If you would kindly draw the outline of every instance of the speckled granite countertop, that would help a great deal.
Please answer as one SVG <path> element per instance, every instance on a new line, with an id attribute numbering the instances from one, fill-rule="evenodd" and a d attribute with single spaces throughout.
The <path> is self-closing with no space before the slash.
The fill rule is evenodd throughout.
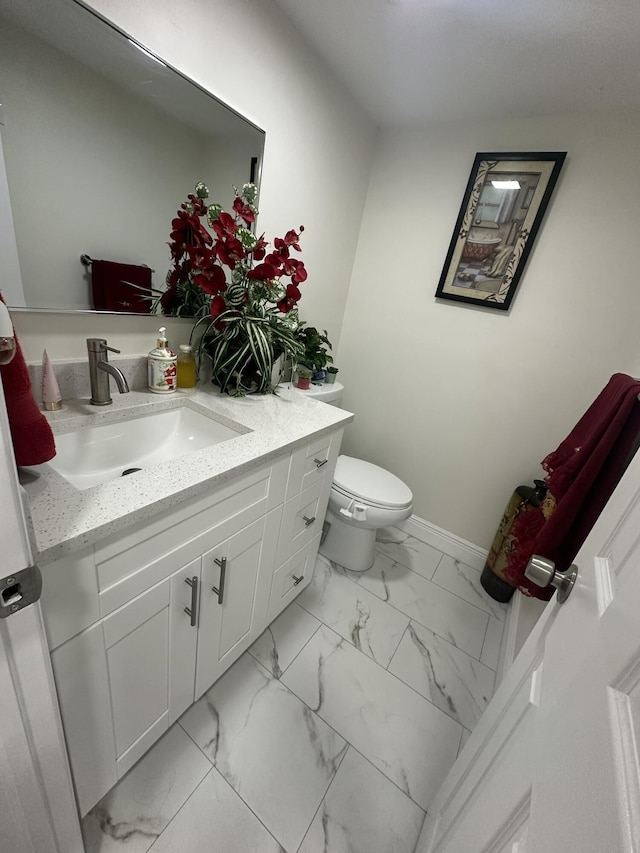
<path id="1" fill-rule="evenodd" d="M 175 393 L 166 397 L 142 391 L 114 395 L 113 405 L 101 408 L 90 405 L 88 400 L 65 400 L 63 410 L 46 414 L 55 434 L 73 431 L 85 425 L 100 425 L 185 405 L 230 426 L 243 429 L 244 433 L 224 442 L 162 463 L 131 475 L 79 492 L 47 464 L 21 469 L 20 480 L 26 492 L 32 547 L 38 560 L 46 562 L 95 542 L 186 500 L 200 496 L 212 488 L 253 469 L 353 420 L 352 413 L 303 397 L 300 392 L 232 398 L 212 390 Z"/>

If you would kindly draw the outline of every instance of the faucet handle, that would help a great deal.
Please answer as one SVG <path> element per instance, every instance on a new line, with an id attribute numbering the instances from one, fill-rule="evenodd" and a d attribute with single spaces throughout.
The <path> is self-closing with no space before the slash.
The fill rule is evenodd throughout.
<path id="1" fill-rule="evenodd" d="M 95 352 L 100 353 L 109 351 L 117 353 L 120 353 L 121 351 L 107 345 L 106 339 L 100 338 L 89 338 L 87 341 L 87 345 L 89 352 Z"/>

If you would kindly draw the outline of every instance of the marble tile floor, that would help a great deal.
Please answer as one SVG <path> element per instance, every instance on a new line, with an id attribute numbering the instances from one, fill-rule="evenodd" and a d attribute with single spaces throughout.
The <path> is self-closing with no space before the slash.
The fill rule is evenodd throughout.
<path id="1" fill-rule="evenodd" d="M 485 595 L 480 585 L 480 573 L 397 528 L 380 531 L 375 566 L 360 576 L 318 557 L 312 583 L 196 704 L 192 707 L 82 821 L 87 853 L 284 853 L 413 853 L 426 808 L 492 695 L 506 609 Z"/>

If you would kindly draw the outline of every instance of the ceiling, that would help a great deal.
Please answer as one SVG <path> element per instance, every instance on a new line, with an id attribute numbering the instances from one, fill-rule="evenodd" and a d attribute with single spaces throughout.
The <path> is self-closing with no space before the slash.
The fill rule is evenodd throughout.
<path id="1" fill-rule="evenodd" d="M 380 127 L 408 127 L 464 119 L 530 116 L 619 107 L 640 103 L 640 0 L 274 0 L 372 118 Z"/>

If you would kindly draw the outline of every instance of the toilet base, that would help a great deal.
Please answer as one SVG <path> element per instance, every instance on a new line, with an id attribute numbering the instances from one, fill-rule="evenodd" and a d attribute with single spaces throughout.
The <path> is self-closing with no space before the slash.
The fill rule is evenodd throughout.
<path id="1" fill-rule="evenodd" d="M 319 548 L 319 553 L 326 558 L 351 571 L 358 572 L 363 572 L 372 567 L 375 557 L 376 529 L 360 527 L 345 522 L 328 508 L 325 523 L 330 527 Z"/>

